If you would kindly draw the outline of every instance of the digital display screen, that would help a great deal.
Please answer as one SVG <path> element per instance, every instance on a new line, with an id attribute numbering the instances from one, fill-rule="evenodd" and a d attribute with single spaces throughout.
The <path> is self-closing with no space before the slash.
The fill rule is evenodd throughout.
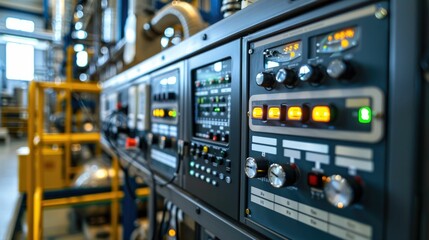
<path id="1" fill-rule="evenodd" d="M 224 59 L 202 67 L 197 69 L 193 70 L 193 100 L 194 107 L 193 112 L 194 137 L 201 138 L 217 142 L 225 143 L 229 143 L 229 137 L 231 113 L 231 87 L 232 77 L 231 73 L 232 69 L 232 59 Z"/>
<path id="2" fill-rule="evenodd" d="M 298 58 L 302 56 L 302 41 L 298 40 L 300 41 L 296 41 L 285 44 L 274 48 L 264 50 L 264 58 L 265 68 L 271 68 L 280 66 L 282 63 L 286 63 Z"/>
<path id="3" fill-rule="evenodd" d="M 322 36 L 317 37 L 316 44 L 316 53 L 331 53 L 340 52 L 354 47 L 358 45 L 359 41 L 360 35 L 359 29 L 355 27 L 350 27 L 344 29 L 326 34 Z"/>

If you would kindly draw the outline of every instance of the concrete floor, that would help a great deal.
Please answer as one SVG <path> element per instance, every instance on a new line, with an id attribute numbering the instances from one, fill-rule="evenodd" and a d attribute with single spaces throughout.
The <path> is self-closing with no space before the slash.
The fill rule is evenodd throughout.
<path id="1" fill-rule="evenodd" d="M 27 145 L 26 139 L 12 139 L 11 143 L 8 146 L 4 141 L 0 141 L 0 239 L 6 239 L 6 235 L 9 229 L 10 223 L 19 197 L 18 186 L 18 163 L 17 159 L 16 150 L 19 148 Z"/>

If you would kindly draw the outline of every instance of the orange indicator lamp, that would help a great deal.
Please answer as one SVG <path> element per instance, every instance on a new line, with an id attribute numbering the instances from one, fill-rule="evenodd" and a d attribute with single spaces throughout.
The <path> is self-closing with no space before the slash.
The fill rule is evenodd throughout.
<path id="1" fill-rule="evenodd" d="M 252 111 L 252 118 L 255 119 L 263 119 L 264 115 L 264 111 L 262 107 L 254 107 Z"/>
<path id="2" fill-rule="evenodd" d="M 268 119 L 273 120 L 279 120 L 281 115 L 281 112 L 280 107 L 269 107 L 268 114 Z"/>
<path id="3" fill-rule="evenodd" d="M 315 106 L 312 111 L 312 120 L 315 122 L 322 122 L 327 123 L 331 121 L 331 108 L 328 106 Z"/>
<path id="4" fill-rule="evenodd" d="M 303 117 L 303 112 L 301 107 L 297 106 L 292 106 L 294 107 L 289 107 L 287 113 L 287 120 L 297 121 L 301 121 Z"/>

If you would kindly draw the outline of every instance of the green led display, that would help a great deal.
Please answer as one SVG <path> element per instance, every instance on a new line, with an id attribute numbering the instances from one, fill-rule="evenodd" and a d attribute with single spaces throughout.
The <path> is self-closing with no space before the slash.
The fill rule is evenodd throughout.
<path id="1" fill-rule="evenodd" d="M 214 107 L 213 110 L 215 112 L 220 112 L 220 107 Z"/>
<path id="2" fill-rule="evenodd" d="M 372 111 L 370 107 L 361 107 L 358 112 L 358 117 L 359 123 L 363 123 L 366 124 L 371 122 L 372 118 Z"/>

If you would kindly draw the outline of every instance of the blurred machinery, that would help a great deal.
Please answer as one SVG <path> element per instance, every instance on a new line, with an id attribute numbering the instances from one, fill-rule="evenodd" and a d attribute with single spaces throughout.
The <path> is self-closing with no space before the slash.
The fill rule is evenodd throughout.
<path id="1" fill-rule="evenodd" d="M 156 54 L 169 45 L 165 44 L 166 38 L 172 37 L 177 44 L 182 39 L 188 38 L 192 35 L 201 30 L 206 26 L 201 17 L 197 9 L 187 2 L 175 1 L 165 6 L 161 9 L 153 16 L 149 16 L 135 10 L 136 4 L 132 0 L 129 8 L 129 12 L 125 27 L 125 36 L 126 42 L 124 52 L 124 62 L 126 66 L 132 66 Z M 175 31 L 169 30 L 165 33 L 166 29 L 172 29 Z M 178 30 L 181 34 L 177 34 Z M 163 37 L 163 33 L 166 35 Z"/>

